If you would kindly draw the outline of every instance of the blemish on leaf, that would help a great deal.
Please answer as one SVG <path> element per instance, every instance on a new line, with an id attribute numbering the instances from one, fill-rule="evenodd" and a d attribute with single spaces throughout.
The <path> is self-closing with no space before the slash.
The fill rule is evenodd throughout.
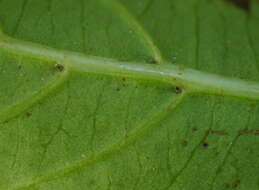
<path id="1" fill-rule="evenodd" d="M 31 112 L 27 112 L 25 113 L 26 117 L 30 118 L 29 117 L 33 114 Z"/>
<path id="2" fill-rule="evenodd" d="M 259 130 L 255 129 L 256 130 L 248 130 L 244 129 L 246 130 L 241 130 L 237 133 L 239 133 L 239 135 L 251 135 L 258 136 L 259 134 Z"/>
<path id="3" fill-rule="evenodd" d="M 64 71 L 65 67 L 64 69 L 64 65 L 60 64 L 55 64 L 55 68 L 60 72 Z"/>
<path id="4" fill-rule="evenodd" d="M 9 123 L 10 120 L 7 120 L 3 121 L 3 124 L 5 124 Z"/>
<path id="5" fill-rule="evenodd" d="M 192 131 L 195 132 L 198 130 L 195 126 L 193 129 L 192 127 Z"/>
<path id="6" fill-rule="evenodd" d="M 211 130 L 210 133 L 214 135 L 220 136 L 224 136 L 228 135 L 228 133 L 224 131 L 216 130 Z"/>
<path id="7" fill-rule="evenodd" d="M 240 180 L 238 179 L 236 180 L 232 183 L 232 187 L 235 188 L 237 188 L 240 184 Z"/>
<path id="8" fill-rule="evenodd" d="M 207 142 L 203 142 L 202 146 L 205 148 L 208 148 L 209 146 L 209 144 Z"/>
<path id="9" fill-rule="evenodd" d="M 183 147 L 186 147 L 188 145 L 188 141 L 187 140 L 183 140 L 181 143 Z"/>
<path id="10" fill-rule="evenodd" d="M 177 86 L 175 88 L 175 93 L 177 94 L 181 94 L 182 92 L 182 88 Z"/>
<path id="11" fill-rule="evenodd" d="M 150 59 L 148 62 L 152 64 L 157 64 L 159 62 L 155 59 Z"/>
<path id="12" fill-rule="evenodd" d="M 251 1 L 252 0 L 226 0 L 226 1 L 231 3 L 238 7 L 239 8 L 240 8 L 248 12 L 250 11 Z"/>
<path id="13" fill-rule="evenodd" d="M 96 181 L 94 180 L 90 180 L 89 184 L 92 186 L 94 186 L 96 183 Z"/>
<path id="14" fill-rule="evenodd" d="M 230 188 L 230 184 L 229 183 L 225 183 L 225 186 L 227 189 Z"/>
<path id="15" fill-rule="evenodd" d="M 122 79 L 122 86 L 125 87 L 126 85 L 126 78 L 124 76 Z"/>

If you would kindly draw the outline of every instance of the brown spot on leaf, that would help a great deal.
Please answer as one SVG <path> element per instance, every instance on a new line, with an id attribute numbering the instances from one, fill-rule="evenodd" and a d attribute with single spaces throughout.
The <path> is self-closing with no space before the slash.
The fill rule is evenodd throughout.
<path id="1" fill-rule="evenodd" d="M 195 127 L 193 127 L 192 130 L 193 132 L 197 132 L 195 131 L 199 130 Z"/>
<path id="2" fill-rule="evenodd" d="M 124 77 L 122 77 L 122 86 L 125 87 L 126 87 L 126 78 Z"/>
<path id="3" fill-rule="evenodd" d="M 239 133 L 239 135 L 250 135 L 259 136 L 259 130 L 257 129 L 251 130 L 243 129 L 245 130 L 240 130 Z"/>
<path id="4" fill-rule="evenodd" d="M 239 187 L 240 184 L 240 180 L 238 179 L 236 180 L 232 183 L 232 187 L 235 188 Z"/>
<path id="5" fill-rule="evenodd" d="M 182 88 L 177 86 L 175 88 L 175 93 L 177 94 L 181 94 L 182 92 Z"/>
<path id="6" fill-rule="evenodd" d="M 228 135 L 228 133 L 224 131 L 216 130 L 210 130 L 210 133 L 214 135 L 220 136 L 224 136 Z"/>
<path id="7" fill-rule="evenodd" d="M 240 185 L 241 182 L 240 179 L 236 179 L 236 180 L 229 182 L 226 183 L 225 186 L 227 189 L 237 189 Z"/>
<path id="8" fill-rule="evenodd" d="M 156 59 L 152 58 L 147 61 L 152 64 L 157 64 L 158 62 Z"/>
<path id="9" fill-rule="evenodd" d="M 64 65 L 60 64 L 55 64 L 55 68 L 60 72 L 64 71 L 65 67 L 64 69 Z"/>
<path id="10" fill-rule="evenodd" d="M 29 117 L 33 114 L 30 112 L 26 112 L 25 116 L 26 114 L 26 117 Z"/>
<path id="11" fill-rule="evenodd" d="M 187 140 L 183 140 L 181 143 L 183 147 L 186 147 L 188 145 L 188 141 Z"/>
<path id="12" fill-rule="evenodd" d="M 208 148 L 209 144 L 207 142 L 203 142 L 202 146 L 205 148 Z"/>
<path id="13" fill-rule="evenodd" d="M 226 0 L 226 1 L 231 3 L 238 7 L 239 8 L 240 8 L 248 12 L 249 10 L 250 12 L 251 0 Z"/>

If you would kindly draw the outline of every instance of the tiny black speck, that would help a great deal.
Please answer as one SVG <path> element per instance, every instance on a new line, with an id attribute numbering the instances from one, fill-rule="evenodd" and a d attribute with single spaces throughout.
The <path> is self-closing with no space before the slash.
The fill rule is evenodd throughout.
<path id="1" fill-rule="evenodd" d="M 64 66 L 61 64 L 55 64 L 55 68 L 60 72 L 64 71 Z"/>
<path id="2" fill-rule="evenodd" d="M 206 142 L 204 142 L 203 145 L 204 148 L 208 148 L 209 144 Z"/>
<path id="3" fill-rule="evenodd" d="M 176 88 L 175 86 L 175 93 L 177 94 L 181 94 L 182 93 L 182 89 L 181 88 L 177 86 Z"/>

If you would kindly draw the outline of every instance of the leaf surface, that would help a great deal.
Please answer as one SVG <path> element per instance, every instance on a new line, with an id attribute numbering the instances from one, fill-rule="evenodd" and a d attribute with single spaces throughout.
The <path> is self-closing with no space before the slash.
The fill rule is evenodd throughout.
<path id="1" fill-rule="evenodd" d="M 59 189 L 138 190 L 142 189 L 155 190 L 221 190 L 228 189 L 257 190 L 259 186 L 259 151 L 259 116 L 259 2 L 251 1 L 250 8 L 242 9 L 230 1 L 216 0 L 77 0 L 0 0 L 0 189 L 45 189 Z"/>

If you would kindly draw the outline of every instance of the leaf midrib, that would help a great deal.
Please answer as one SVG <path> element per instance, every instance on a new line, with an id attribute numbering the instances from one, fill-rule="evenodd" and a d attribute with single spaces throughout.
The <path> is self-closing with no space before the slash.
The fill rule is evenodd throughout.
<path id="1" fill-rule="evenodd" d="M 64 65 L 66 69 L 78 72 L 92 73 L 115 76 L 129 77 L 135 79 L 140 79 L 158 81 L 171 84 L 173 86 L 178 86 L 190 92 L 198 92 L 216 95 L 227 96 L 231 96 L 255 100 L 259 100 L 259 84 L 258 82 L 242 80 L 237 78 L 232 78 L 205 72 L 188 68 L 184 68 L 170 63 L 158 64 L 150 64 L 138 62 L 125 62 L 101 57 L 89 56 L 75 52 L 63 50 L 59 50 L 38 44 L 15 39 L 2 34 L 0 36 L 0 49 L 8 51 L 17 54 L 33 57 L 38 59 L 47 60 Z"/>

